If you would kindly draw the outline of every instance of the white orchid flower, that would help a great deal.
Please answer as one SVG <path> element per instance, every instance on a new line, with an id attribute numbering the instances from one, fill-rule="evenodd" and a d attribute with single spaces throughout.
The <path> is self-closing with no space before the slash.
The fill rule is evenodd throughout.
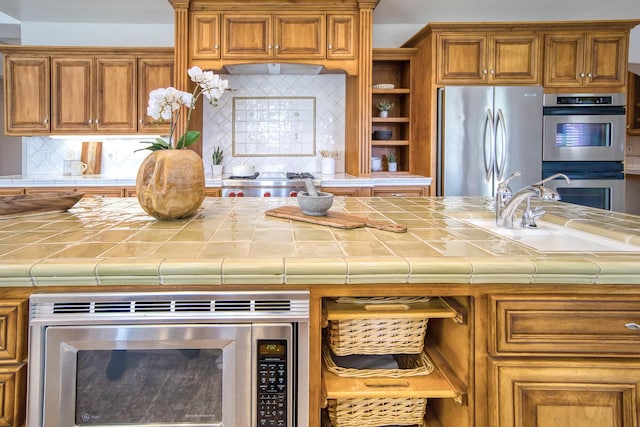
<path id="1" fill-rule="evenodd" d="M 161 138 L 146 148 L 153 151 L 161 149 L 173 148 L 174 140 L 173 136 L 180 113 L 179 109 L 183 105 L 187 107 L 187 117 L 186 128 L 188 129 L 192 112 L 195 108 L 196 101 L 201 94 L 208 98 L 211 104 L 215 105 L 216 100 L 229 88 L 227 80 L 223 80 L 217 75 L 210 71 L 203 71 L 198 65 L 188 69 L 188 74 L 192 81 L 197 84 L 192 93 L 181 91 L 173 87 L 155 89 L 150 92 L 147 110 L 148 115 L 157 121 L 170 121 L 169 145 Z M 186 131 L 175 143 L 175 148 L 185 148 L 194 143 L 201 133 L 197 131 Z"/>
<path id="2" fill-rule="evenodd" d="M 181 105 L 185 105 L 191 108 L 192 96 L 190 93 L 178 90 L 172 87 L 162 88 L 152 90 L 150 93 L 147 114 L 155 120 L 171 120 L 173 112 L 179 109 Z"/>

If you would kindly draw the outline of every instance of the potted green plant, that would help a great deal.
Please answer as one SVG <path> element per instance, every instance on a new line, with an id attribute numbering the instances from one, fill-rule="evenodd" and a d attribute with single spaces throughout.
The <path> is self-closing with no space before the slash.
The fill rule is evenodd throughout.
<path id="1" fill-rule="evenodd" d="M 218 145 L 214 150 L 212 154 L 212 176 L 214 177 L 223 175 L 222 174 L 222 168 L 223 152 L 222 150 Z"/>
<path id="2" fill-rule="evenodd" d="M 386 117 L 388 116 L 388 112 L 393 109 L 394 106 L 395 105 L 387 100 L 382 100 L 376 104 L 376 108 L 380 111 L 379 112 L 380 117 Z"/>
<path id="3" fill-rule="evenodd" d="M 390 153 L 387 157 L 388 166 L 388 170 L 389 172 L 393 172 L 397 171 L 397 157 L 395 153 Z"/>

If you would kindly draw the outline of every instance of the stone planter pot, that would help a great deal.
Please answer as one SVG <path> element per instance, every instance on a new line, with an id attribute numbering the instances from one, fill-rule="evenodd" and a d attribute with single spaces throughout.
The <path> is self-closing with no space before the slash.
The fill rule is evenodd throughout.
<path id="1" fill-rule="evenodd" d="M 137 198 L 142 208 L 150 215 L 158 219 L 167 220 L 184 218 L 194 214 L 203 202 L 205 185 L 203 163 L 199 155 L 192 150 L 184 149 L 178 149 L 152 151 L 143 161 L 137 173 L 136 184 Z"/>

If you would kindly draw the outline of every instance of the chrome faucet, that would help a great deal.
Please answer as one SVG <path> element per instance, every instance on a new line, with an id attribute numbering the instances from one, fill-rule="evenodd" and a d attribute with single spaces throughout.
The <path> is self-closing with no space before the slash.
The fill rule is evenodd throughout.
<path id="1" fill-rule="evenodd" d="M 517 208 L 523 200 L 527 200 L 527 206 L 523 213 L 520 227 L 527 228 L 537 228 L 535 220 L 543 215 L 546 212 L 540 208 L 532 209 L 530 205 L 530 198 L 534 197 L 540 200 L 560 200 L 560 196 L 556 191 L 544 186 L 544 183 L 559 177 L 564 178 L 568 184 L 570 180 L 565 174 L 559 173 L 537 182 L 529 186 L 523 188 L 514 194 L 509 186 L 509 181 L 521 173 L 515 172 L 504 181 L 498 184 L 496 195 L 496 226 L 506 228 L 513 229 L 513 219 Z"/>

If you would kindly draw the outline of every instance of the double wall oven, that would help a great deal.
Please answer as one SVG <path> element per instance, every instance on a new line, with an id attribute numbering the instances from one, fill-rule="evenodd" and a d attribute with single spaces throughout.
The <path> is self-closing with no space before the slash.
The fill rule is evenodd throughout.
<path id="1" fill-rule="evenodd" d="M 182 425 L 192 427 L 307 427 L 309 391 L 309 295 L 307 291 L 259 292 L 96 293 L 35 294 L 31 297 L 29 366 L 28 427 L 91 426 L 119 426 L 138 427 Z"/>
<path id="2" fill-rule="evenodd" d="M 624 168 L 623 164 L 626 129 L 626 99 L 624 93 L 612 93 L 608 94 L 545 94 L 543 102 L 543 179 L 559 172 L 564 173 L 572 179 L 570 185 L 563 180 L 550 181 L 547 185 L 556 189 L 564 202 L 617 211 L 624 211 Z"/>

